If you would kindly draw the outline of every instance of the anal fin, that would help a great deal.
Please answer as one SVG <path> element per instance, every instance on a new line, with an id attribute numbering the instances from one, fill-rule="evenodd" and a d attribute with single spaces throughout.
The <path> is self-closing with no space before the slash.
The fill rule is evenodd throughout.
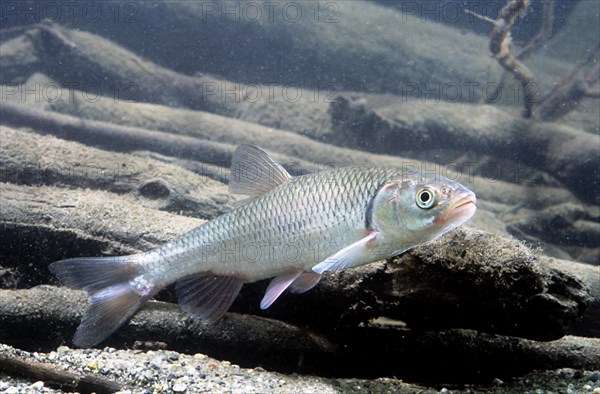
<path id="1" fill-rule="evenodd" d="M 219 319 L 229 308 L 239 293 L 244 282 L 234 277 L 222 276 L 201 273 L 184 278 L 176 283 L 176 294 L 182 309 L 187 313 L 195 317 L 206 324 L 211 323 Z"/>

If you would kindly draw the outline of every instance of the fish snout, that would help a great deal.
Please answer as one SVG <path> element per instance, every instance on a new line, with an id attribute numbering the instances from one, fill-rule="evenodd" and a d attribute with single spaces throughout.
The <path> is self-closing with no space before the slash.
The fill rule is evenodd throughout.
<path id="1" fill-rule="evenodd" d="M 469 219 L 476 212 L 476 195 L 470 190 L 464 187 L 453 189 L 449 194 L 449 206 L 435 218 L 435 223 L 449 223 L 457 221 L 460 224 Z"/>

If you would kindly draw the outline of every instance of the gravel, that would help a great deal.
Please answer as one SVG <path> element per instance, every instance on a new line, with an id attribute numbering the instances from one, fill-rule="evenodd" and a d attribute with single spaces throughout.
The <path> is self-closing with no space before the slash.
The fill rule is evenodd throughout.
<path id="1" fill-rule="evenodd" d="M 30 353 L 0 344 L 0 356 L 15 354 L 23 357 L 80 373 L 94 373 L 130 385 L 136 389 L 122 393 L 307 393 L 320 394 L 346 392 L 361 392 L 366 389 L 374 393 L 403 393 L 414 392 L 415 386 L 391 379 L 364 380 L 348 379 L 332 379 L 310 376 L 288 375 L 266 371 L 260 367 L 252 369 L 242 368 L 227 361 L 219 361 L 202 354 L 188 355 L 162 350 L 153 351 L 104 349 L 73 349 L 63 346 L 49 353 Z M 0 372 L 0 393 L 63 393 L 63 391 L 47 387 L 43 382 L 32 382 L 22 378 L 9 376 Z"/>
<path id="2" fill-rule="evenodd" d="M 249 369 L 240 367 L 227 361 L 219 361 L 202 354 L 188 355 L 166 350 L 118 350 L 113 348 L 95 349 L 71 349 L 63 345 L 49 353 L 30 353 L 0 344 L 0 356 L 15 355 L 84 374 L 94 373 L 131 386 L 133 390 L 125 390 L 120 393 L 291 393 L 315 394 L 340 393 L 465 393 L 487 392 L 503 394 L 515 392 L 533 394 L 574 393 L 600 394 L 600 371 L 581 371 L 569 369 L 535 372 L 508 382 L 496 379 L 487 387 L 471 386 L 430 388 L 405 383 L 399 380 L 383 378 L 373 380 L 324 378 L 312 376 L 290 375 L 266 371 L 260 367 Z M 0 372 L 0 394 L 32 393 L 63 393 L 68 392 L 49 387 L 48 383 L 10 376 Z"/>

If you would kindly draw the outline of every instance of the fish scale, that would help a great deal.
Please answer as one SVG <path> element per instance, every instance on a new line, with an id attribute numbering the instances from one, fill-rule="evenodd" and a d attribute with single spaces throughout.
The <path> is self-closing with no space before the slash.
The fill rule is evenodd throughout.
<path id="1" fill-rule="evenodd" d="M 150 261 L 147 268 L 152 274 L 149 278 L 160 278 L 169 280 L 169 272 L 192 274 L 199 269 L 196 256 L 203 250 L 191 250 L 185 244 L 194 244 L 200 249 L 208 243 L 220 250 L 236 250 L 236 245 L 255 244 L 265 247 L 268 243 L 278 245 L 273 255 L 282 256 L 284 247 L 301 239 L 309 251 L 322 240 L 337 238 L 340 247 L 357 240 L 363 230 L 367 204 L 382 183 L 398 174 L 396 168 L 367 167 L 363 168 L 346 168 L 297 177 L 263 196 L 209 222 L 163 246 L 164 255 L 173 255 L 181 251 L 181 258 L 164 261 Z M 221 261 L 222 252 L 208 257 L 206 269 L 215 274 L 224 274 L 236 271 L 248 281 L 259 279 L 265 271 L 285 272 L 290 270 L 289 261 L 276 260 L 272 261 L 261 260 L 251 264 L 241 258 L 236 261 Z M 336 244 L 316 255 L 303 255 L 307 260 L 297 262 L 308 269 L 320 261 L 317 257 L 323 258 Z M 251 268 L 259 264 L 262 268 L 257 272 Z M 334 177 L 338 182 L 327 182 Z"/>

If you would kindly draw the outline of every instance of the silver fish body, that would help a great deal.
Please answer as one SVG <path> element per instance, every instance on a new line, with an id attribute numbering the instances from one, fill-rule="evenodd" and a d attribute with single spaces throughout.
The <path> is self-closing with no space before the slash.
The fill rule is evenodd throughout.
<path id="1" fill-rule="evenodd" d="M 275 277 L 271 282 L 261 303 L 262 308 L 269 307 L 285 289 L 302 293 L 317 284 L 322 273 L 364 264 L 390 257 L 436 237 L 466 221 L 475 212 L 475 195 L 459 183 L 442 178 L 427 180 L 419 173 L 408 173 L 397 167 L 349 167 L 309 174 L 293 178 L 279 165 L 258 148 L 245 145 L 239 147 L 233 157 L 230 191 L 250 197 L 242 205 L 149 252 L 124 257 L 62 260 L 51 265 L 51 270 L 67 285 L 83 289 L 90 293 L 87 310 L 75 337 L 75 343 L 81 346 L 90 346 L 103 340 L 131 317 L 144 302 L 166 286 L 175 283 L 178 299 L 184 310 L 205 322 L 215 321 L 228 309 L 244 283 Z"/>
<path id="2" fill-rule="evenodd" d="M 148 254 L 140 256 L 142 261 L 147 261 L 147 270 L 153 281 L 171 283 L 182 277 L 196 273 L 200 269 L 218 275 L 238 277 L 246 282 L 250 282 L 283 274 L 295 269 L 310 271 L 312 267 L 340 249 L 364 237 L 366 212 L 369 203 L 382 183 L 397 176 L 397 168 L 349 168 L 306 175 L 295 178 L 260 197 L 202 225 Z"/>

